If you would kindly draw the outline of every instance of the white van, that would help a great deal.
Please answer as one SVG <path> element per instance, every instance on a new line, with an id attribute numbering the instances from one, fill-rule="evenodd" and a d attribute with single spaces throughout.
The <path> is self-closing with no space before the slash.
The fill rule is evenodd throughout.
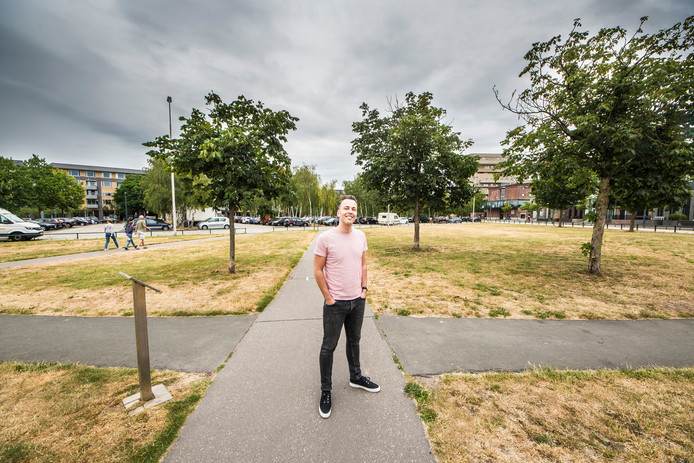
<path id="1" fill-rule="evenodd" d="M 30 222 L 26 222 L 21 219 L 7 210 L 0 208 L 0 239 L 16 241 L 21 240 L 29 240 L 41 236 L 43 233 L 43 228 L 37 224 Z"/>
<path id="2" fill-rule="evenodd" d="M 382 212 L 378 214 L 378 224 L 383 225 L 392 225 L 399 224 L 400 220 L 399 215 L 395 213 Z"/>

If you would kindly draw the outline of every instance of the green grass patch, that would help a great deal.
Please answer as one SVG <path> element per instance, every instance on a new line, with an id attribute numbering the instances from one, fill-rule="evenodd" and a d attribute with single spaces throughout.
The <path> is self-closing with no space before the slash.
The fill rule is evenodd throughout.
<path id="1" fill-rule="evenodd" d="M 193 411 L 198 402 L 202 399 L 209 385 L 209 381 L 205 381 L 197 383 L 191 393 L 183 399 L 170 402 L 165 405 L 168 412 L 164 429 L 155 437 L 154 441 L 148 444 L 130 455 L 129 460 L 134 463 L 141 463 L 158 462 L 176 437 L 187 416 Z"/>
<path id="2" fill-rule="evenodd" d="M 0 428 L 0 462 L 44 461 L 69 462 L 94 461 L 112 463 L 125 461 L 140 462 L 157 462 L 174 439 L 185 419 L 203 396 L 210 382 L 210 377 L 197 373 L 180 373 L 168 371 L 152 371 L 152 382 L 166 384 L 175 400 L 130 417 L 120 401 L 138 389 L 137 369 L 128 368 L 97 368 L 76 364 L 0 362 L 0 416 L 7 417 Z"/>
<path id="3" fill-rule="evenodd" d="M 505 318 L 506 317 L 510 316 L 510 312 L 507 310 L 503 308 L 491 308 L 488 313 L 489 317 L 494 318 L 500 317 L 500 316 Z"/>
<path id="4" fill-rule="evenodd" d="M 419 415 L 423 422 L 430 424 L 436 420 L 437 416 L 437 412 L 430 407 L 429 405 L 431 398 L 431 394 L 425 387 L 414 381 L 411 381 L 406 383 L 404 390 L 405 393 L 416 402 Z"/>

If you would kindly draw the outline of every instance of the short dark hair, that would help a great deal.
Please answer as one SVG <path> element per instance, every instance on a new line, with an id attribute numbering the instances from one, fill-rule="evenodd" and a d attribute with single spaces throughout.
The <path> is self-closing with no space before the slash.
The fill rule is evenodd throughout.
<path id="1" fill-rule="evenodd" d="M 343 194 L 344 195 L 340 195 L 339 199 L 339 203 L 340 203 L 345 200 L 352 200 L 356 202 L 357 202 L 356 196 Z"/>

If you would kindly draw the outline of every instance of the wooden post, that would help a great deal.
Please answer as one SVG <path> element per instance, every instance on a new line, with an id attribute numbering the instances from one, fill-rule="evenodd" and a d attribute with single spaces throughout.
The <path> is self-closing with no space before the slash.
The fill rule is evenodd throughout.
<path id="1" fill-rule="evenodd" d="M 146 308 L 145 287 L 134 280 L 133 281 L 134 315 L 138 372 L 140 388 L 140 394 L 141 400 L 145 402 L 154 399 L 154 395 L 151 388 L 151 382 L 149 352 L 147 321 Z"/>
<path id="2" fill-rule="evenodd" d="M 138 370 L 140 389 L 140 400 L 146 402 L 155 399 L 155 395 L 152 390 L 151 380 L 147 322 L 145 290 L 148 288 L 160 293 L 161 291 L 123 272 L 118 272 L 121 276 L 132 281 L 133 285 L 134 314 L 136 346 Z"/>

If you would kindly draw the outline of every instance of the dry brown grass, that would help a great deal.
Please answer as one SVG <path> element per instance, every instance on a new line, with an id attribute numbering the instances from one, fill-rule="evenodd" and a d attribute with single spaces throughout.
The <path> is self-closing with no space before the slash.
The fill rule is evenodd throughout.
<path id="1" fill-rule="evenodd" d="M 375 311 L 406 315 L 473 317 L 507 316 L 513 318 L 622 319 L 647 318 L 685 318 L 694 316 L 694 235 L 663 233 L 630 233 L 607 230 L 603 247 L 602 276 L 593 276 L 586 272 L 586 258 L 580 253 L 580 244 L 590 240 L 590 229 L 494 224 L 463 224 L 459 225 L 423 225 L 421 235 L 422 251 L 411 251 L 413 227 L 366 229 L 370 252 L 369 277 L 369 300 Z"/>
<path id="2" fill-rule="evenodd" d="M 428 435 L 440 462 L 606 462 L 690 462 L 694 451 L 694 369 L 650 369 L 632 371 L 564 372 L 548 370 L 509 374 L 497 373 L 484 374 L 444 375 L 432 389 L 430 394 L 420 393 L 420 408 L 428 417 Z"/>
<path id="3" fill-rule="evenodd" d="M 0 241 L 0 262 L 6 262 L 37 258 L 66 255 L 85 252 L 98 251 L 103 250 L 104 239 L 102 235 L 97 238 L 91 238 L 76 240 L 53 240 L 49 239 L 17 242 Z M 184 241 L 214 237 L 218 237 L 220 235 L 201 235 L 165 236 L 160 236 L 146 237 L 145 244 L 164 243 L 178 241 Z M 126 240 L 125 235 L 118 235 L 119 246 L 125 246 Z M 115 249 L 111 241 L 110 248 Z M 138 240 L 135 244 L 139 244 Z"/>
<path id="4" fill-rule="evenodd" d="M 227 272 L 228 254 L 228 241 L 218 240 L 177 248 L 113 254 L 107 261 L 101 258 L 68 263 L 0 271 L 0 313 L 14 313 L 68 315 L 130 315 L 132 311 L 132 294 L 129 283 L 118 275 L 118 271 L 124 271 L 162 290 L 161 295 L 149 290 L 147 297 L 148 313 L 152 315 L 201 315 L 245 313 L 263 309 L 289 271 L 298 261 L 315 234 L 307 232 L 242 235 L 237 237 L 237 273 L 232 275 Z"/>
<path id="5" fill-rule="evenodd" d="M 120 368 L 95 368 L 73 365 L 0 363 L 0 415 L 2 422 L 0 429 L 0 462 L 97 462 L 156 461 L 162 449 L 156 447 L 168 446 L 166 433 L 176 433 L 179 424 L 172 430 L 172 422 L 186 417 L 204 392 L 212 377 L 197 374 L 162 371 L 153 372 L 153 382 L 166 384 L 175 401 L 132 417 L 128 415 L 121 403 L 122 399 L 138 390 L 137 370 Z"/>

